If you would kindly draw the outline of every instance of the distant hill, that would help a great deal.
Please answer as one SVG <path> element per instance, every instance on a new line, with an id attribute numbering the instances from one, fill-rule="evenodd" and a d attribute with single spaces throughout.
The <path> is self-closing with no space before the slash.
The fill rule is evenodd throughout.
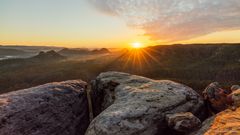
<path id="1" fill-rule="evenodd" d="M 53 50 L 50 51 L 44 52 L 42 51 L 37 55 L 31 58 L 31 59 L 46 60 L 58 60 L 66 58 Z"/>
<path id="2" fill-rule="evenodd" d="M 96 49 L 91 51 L 91 53 L 96 54 L 101 54 L 110 53 L 110 51 L 109 50 L 105 48 L 100 48 L 102 49 Z"/>
<path id="3" fill-rule="evenodd" d="M 213 81 L 218 81 L 226 85 L 235 83 L 240 84 L 240 44 L 192 44 L 190 45 L 180 45 L 158 46 L 148 47 L 143 50 L 139 55 L 131 52 L 126 51 L 110 65 L 108 70 L 114 70 L 127 72 L 149 77 L 156 79 L 168 79 L 184 83 L 196 89 L 202 89 L 209 83 Z M 120 65 L 126 65 L 124 66 L 118 66 Z"/>
<path id="4" fill-rule="evenodd" d="M 6 46 L 0 45 L 0 60 L 12 59 L 21 58 L 29 58 L 34 56 L 38 54 L 38 52 L 43 51 L 49 51 L 51 50 L 58 51 L 62 49 L 61 47 L 42 46 L 18 46 L 10 45 Z"/>
<path id="5" fill-rule="evenodd" d="M 101 54 L 110 53 L 110 51 L 108 49 L 104 48 L 91 50 L 87 49 L 73 49 L 65 48 L 61 50 L 58 52 L 58 53 L 65 56 L 69 56 L 84 55 L 88 55 Z"/>
<path id="6" fill-rule="evenodd" d="M 12 49 L 10 49 L 0 48 L 0 56 L 16 56 L 23 55 L 27 55 L 28 53 L 22 50 Z"/>
<path id="7" fill-rule="evenodd" d="M 5 92 L 30 87 L 49 82 L 60 81 L 72 79 L 82 79 L 86 81 L 89 81 L 95 78 L 99 73 L 107 71 L 118 71 L 131 73 L 155 79 L 166 79 L 176 81 L 188 85 L 196 90 L 200 92 L 211 82 L 218 81 L 226 87 L 228 87 L 233 84 L 240 84 L 240 44 L 196 44 L 192 45 L 186 45 L 156 46 L 148 47 L 139 51 L 130 51 L 126 50 L 113 52 L 106 55 L 88 55 L 93 54 L 108 52 L 105 49 L 100 51 L 94 52 L 93 50 L 71 49 L 64 49 L 60 51 L 63 51 L 70 56 L 79 55 L 83 57 L 73 57 L 70 59 L 63 59 L 67 56 L 55 51 L 51 51 L 51 53 L 41 53 L 33 58 L 23 59 L 16 59 L 0 61 L 0 93 L 4 91 Z M 86 57 L 93 57 L 93 58 L 84 60 Z M 82 55 L 87 54 L 88 56 Z"/>
<path id="8" fill-rule="evenodd" d="M 64 48 L 62 47 L 46 46 L 33 46 L 17 45 L 3 45 L 5 46 L 1 45 L 3 46 L 0 45 L 0 49 L 12 49 L 21 50 L 26 52 L 35 54 L 39 52 L 40 51 L 49 51 L 51 50 L 58 51 Z"/>

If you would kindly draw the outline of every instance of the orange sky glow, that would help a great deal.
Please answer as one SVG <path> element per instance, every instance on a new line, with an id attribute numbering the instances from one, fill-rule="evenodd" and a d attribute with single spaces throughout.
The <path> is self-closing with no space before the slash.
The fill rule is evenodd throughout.
<path id="1" fill-rule="evenodd" d="M 158 18 L 142 18 L 147 20 L 145 21 L 140 28 L 133 25 L 139 25 L 137 21 L 133 21 L 129 18 L 125 19 L 125 13 L 119 13 L 119 15 L 109 15 L 114 13 L 114 11 L 105 11 L 108 12 L 113 12 L 108 14 L 99 10 L 84 0 L 80 1 L 75 0 L 71 1 L 57 0 L 50 1 L 44 0 L 36 2 L 29 0 L 20 3 L 18 0 L 4 0 L 0 2 L 0 45 L 29 45 L 52 46 L 59 46 L 73 48 L 79 47 L 94 48 L 104 47 L 111 48 L 122 48 L 131 46 L 134 43 L 140 43 L 144 46 L 160 45 L 164 45 L 180 43 L 185 43 L 189 44 L 194 43 L 236 43 L 240 42 L 240 30 L 233 28 L 221 28 L 221 30 L 206 31 L 203 35 L 198 29 L 195 29 L 194 22 L 189 29 L 194 29 L 188 32 L 187 24 L 184 29 L 172 27 L 168 31 L 164 28 L 160 29 L 157 27 L 165 24 Z M 148 23 L 149 19 L 155 19 L 157 23 Z M 159 11 L 155 9 L 149 9 L 153 14 Z M 187 38 L 183 36 L 185 34 L 191 38 Z M 181 34 L 173 34 L 175 31 Z M 129 12 L 136 13 L 130 9 Z M 104 4 L 105 0 L 101 0 Z M 146 14 L 143 11 L 143 13 L 139 15 Z M 138 14 L 135 18 L 139 18 Z M 163 40 L 165 39 L 171 39 L 169 40 Z M 132 9 L 137 9 L 137 7 Z"/>

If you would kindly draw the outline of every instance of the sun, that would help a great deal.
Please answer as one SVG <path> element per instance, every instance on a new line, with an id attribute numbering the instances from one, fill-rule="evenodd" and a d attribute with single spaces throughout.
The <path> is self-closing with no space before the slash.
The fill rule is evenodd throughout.
<path id="1" fill-rule="evenodd" d="M 139 42 L 135 42 L 131 44 L 131 47 L 135 49 L 138 49 L 143 47 L 143 44 Z"/>

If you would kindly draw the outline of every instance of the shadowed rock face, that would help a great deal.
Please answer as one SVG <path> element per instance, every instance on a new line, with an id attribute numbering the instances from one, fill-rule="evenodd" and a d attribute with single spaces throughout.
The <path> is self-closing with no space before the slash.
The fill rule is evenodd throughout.
<path id="1" fill-rule="evenodd" d="M 85 135 L 145 135 L 164 134 L 168 131 L 167 123 L 165 120 L 167 114 L 171 114 L 183 112 L 190 112 L 199 118 L 202 115 L 203 101 L 200 97 L 195 91 L 188 87 L 181 84 L 170 81 L 164 80 L 160 81 L 129 74 L 117 72 L 107 72 L 99 75 L 92 83 L 92 98 L 94 115 L 97 116 L 91 123 Z"/>
<path id="2" fill-rule="evenodd" d="M 214 116 L 211 117 L 205 120 L 202 124 L 200 129 L 188 134 L 189 135 L 204 135 L 210 127 L 212 125 L 213 121 L 215 118 Z"/>
<path id="3" fill-rule="evenodd" d="M 86 93 L 86 83 L 79 80 L 75 80 L 73 81 L 69 81 L 57 83 L 51 83 L 32 88 L 9 93 L 0 95 L 0 135 L 83 135 L 86 129 L 89 124 L 89 118 L 88 105 Z"/>

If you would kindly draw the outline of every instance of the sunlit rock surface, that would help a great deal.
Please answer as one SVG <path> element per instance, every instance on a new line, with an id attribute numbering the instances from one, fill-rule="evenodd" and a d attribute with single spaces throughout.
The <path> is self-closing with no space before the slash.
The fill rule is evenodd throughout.
<path id="1" fill-rule="evenodd" d="M 196 132 L 195 132 L 190 135 L 239 135 L 240 133 L 240 108 L 239 108 L 234 111 L 233 111 L 229 109 L 225 110 L 226 111 L 221 112 L 214 117 L 213 117 L 209 119 L 204 122 L 201 129 Z"/>
<path id="2" fill-rule="evenodd" d="M 134 75 L 124 73 L 116 72 L 107 72 L 99 75 L 92 83 L 92 99 L 93 105 L 94 115 L 97 116 L 91 123 L 85 135 L 151 135 L 164 133 L 168 132 L 168 125 L 165 119 L 167 114 L 171 114 L 183 112 L 190 112 L 198 117 L 202 116 L 204 112 L 203 107 L 203 101 L 200 97 L 195 91 L 188 87 L 184 85 L 170 81 L 166 80 L 154 80 Z"/>
<path id="3" fill-rule="evenodd" d="M 83 135 L 89 123 L 89 118 L 88 105 L 86 93 L 86 83 L 79 80 L 75 80 L 73 81 L 69 81 L 57 83 L 51 83 L 32 88 L 9 93 L 0 95 L 0 135 Z"/>

